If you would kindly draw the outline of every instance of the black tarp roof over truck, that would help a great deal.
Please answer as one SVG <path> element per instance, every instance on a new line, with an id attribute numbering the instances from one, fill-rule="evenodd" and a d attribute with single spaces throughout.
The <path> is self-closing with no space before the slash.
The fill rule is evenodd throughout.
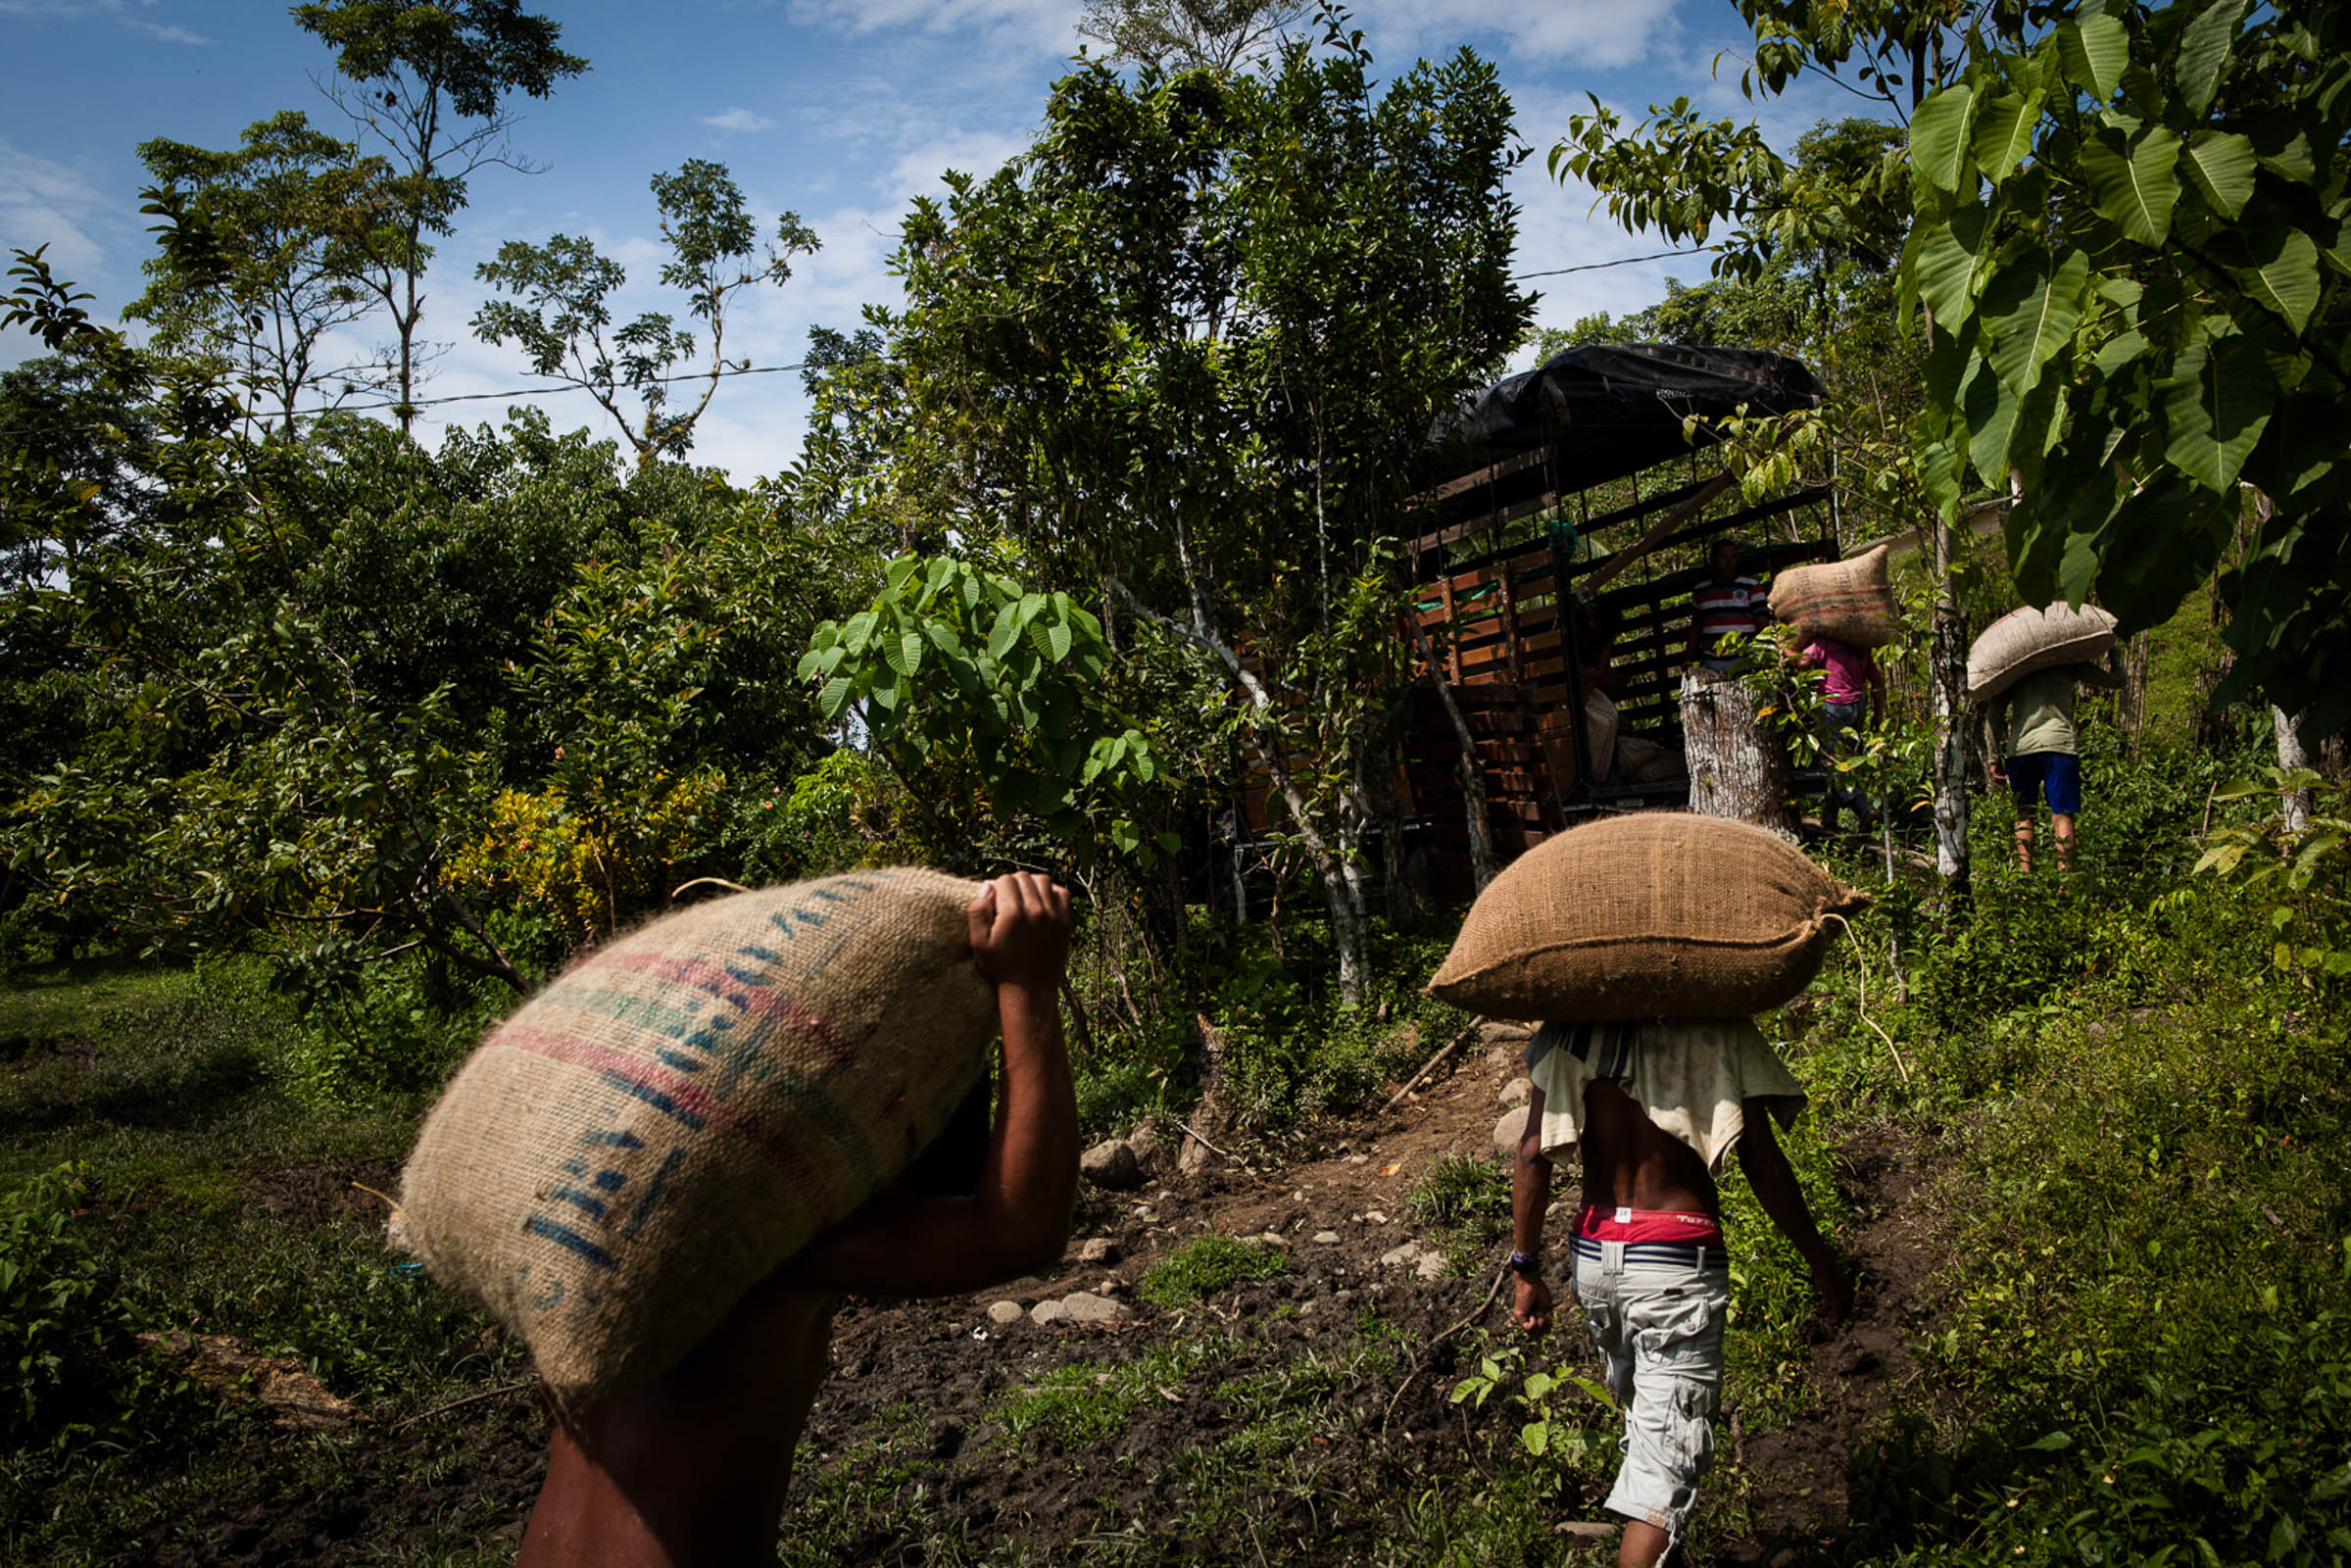
<path id="1" fill-rule="evenodd" d="M 1448 689 L 1474 733 L 1494 844 L 1506 858 L 1562 827 L 1571 813 L 1600 803 L 1678 802 L 1688 785 L 1613 786 L 1586 778 L 1577 615 L 1560 613 L 1561 601 L 1593 580 L 1616 584 L 1582 597 L 1624 617 L 1614 662 L 1630 679 L 1620 703 L 1628 723 L 1679 729 L 1672 679 L 1686 634 L 1697 569 L 1659 570 L 1654 552 L 1729 535 L 1742 538 L 1741 570 L 1752 575 L 1837 553 L 1828 489 L 1815 487 L 1748 506 L 1703 456 L 1714 422 L 1739 415 L 1786 414 L 1819 406 L 1820 385 L 1803 364 L 1767 351 L 1615 344 L 1572 349 L 1481 392 L 1434 429 L 1427 490 L 1432 529 L 1412 543 L 1416 612 L 1436 643 Z M 1421 686 L 1404 746 L 1411 819 L 1441 893 L 1466 885 L 1467 833 L 1455 772 L 1461 747 L 1433 687 Z"/>

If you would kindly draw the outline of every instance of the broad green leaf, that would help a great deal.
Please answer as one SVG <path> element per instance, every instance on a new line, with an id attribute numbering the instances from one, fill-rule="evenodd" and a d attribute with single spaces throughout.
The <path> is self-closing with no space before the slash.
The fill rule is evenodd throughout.
<path id="1" fill-rule="evenodd" d="M 823 656 L 820 651 L 812 650 L 803 656 L 797 666 L 797 678 L 805 682 L 814 675 Z"/>
<path id="2" fill-rule="evenodd" d="M 1997 186 L 2032 149 L 2042 110 L 2042 99 L 2037 93 L 2030 95 L 2010 92 L 1980 104 L 1972 139 L 1973 162 L 1987 180 Z"/>
<path id="3" fill-rule="evenodd" d="M 819 710 L 828 722 L 837 718 L 850 694 L 852 683 L 848 676 L 836 676 L 821 689 L 818 695 Z"/>
<path id="4" fill-rule="evenodd" d="M 2336 212 L 2322 220 L 2314 232 L 2326 261 L 2340 273 L 2351 274 L 2351 217 Z"/>
<path id="5" fill-rule="evenodd" d="M 2067 78 L 2102 106 L 2111 99 L 2130 59 L 2129 30 L 2119 19 L 2096 15 L 2063 23 L 2055 29 L 2060 57 Z"/>
<path id="6" fill-rule="evenodd" d="M 2254 191 L 2257 163 L 2251 140 L 2241 134 L 2200 129 L 2189 138 L 2180 166 L 2215 212 L 2231 220 L 2237 218 Z"/>
<path id="7" fill-rule="evenodd" d="M 2118 334 L 2100 348 L 2092 361 L 2092 366 L 2102 378 L 2112 378 L 2151 351 L 2149 341 L 2136 330 L 2128 330 Z"/>
<path id="8" fill-rule="evenodd" d="M 2260 165 L 2291 183 L 2308 183 L 2316 180 L 2317 165 L 2307 134 L 2287 122 L 2275 120 L 2257 128 L 2255 139 L 2256 158 Z"/>
<path id="9" fill-rule="evenodd" d="M 1911 163 L 1915 173 L 1934 187 L 1946 191 L 1958 191 L 1965 170 L 1969 128 L 1975 105 L 1974 89 L 1963 81 L 1937 91 L 1917 110 L 1910 126 Z"/>
<path id="10" fill-rule="evenodd" d="M 1048 625 L 1048 657 L 1057 664 L 1067 657 L 1073 641 L 1072 631 L 1066 620 L 1057 619 Z"/>
<path id="11" fill-rule="evenodd" d="M 2162 385 L 2167 431 L 2166 459 L 2207 488 L 2217 491 L 2232 486 L 2272 416 L 2278 387 L 2257 347 L 2239 335 L 2196 340 L 2175 357 L 2172 376 Z"/>
<path id="12" fill-rule="evenodd" d="M 2071 339 L 2083 315 L 2089 268 L 2087 256 L 2077 248 L 2055 262 L 2036 246 L 2027 255 L 1999 266 L 1987 283 L 1980 316 L 1990 336 L 1988 356 L 1993 370 L 2005 385 L 2021 396 L 2037 384 L 2044 367 Z"/>
<path id="13" fill-rule="evenodd" d="M 1962 406 L 1969 428 L 1969 459 L 1983 482 L 1997 489 L 2005 489 L 2009 475 L 2009 452 L 2022 398 L 2004 384 L 1984 360 L 1977 361 L 1962 391 Z"/>
<path id="14" fill-rule="evenodd" d="M 2242 256 L 2243 263 L 2230 270 L 2247 293 L 2283 320 L 2298 335 L 2305 327 L 2320 299 L 2319 250 L 2309 234 L 2298 229 L 2270 229 L 2244 238 L 2238 245 L 2230 247 Z"/>
<path id="15" fill-rule="evenodd" d="M 1983 205 L 1972 203 L 1957 209 L 1941 222 L 1920 219 L 1915 265 L 1917 295 L 1932 314 L 1938 334 L 1956 330 L 1973 310 L 1974 281 L 1988 226 L 1988 213 Z"/>
<path id="16" fill-rule="evenodd" d="M 919 558 L 908 556 L 895 559 L 888 564 L 885 569 L 885 588 L 887 593 L 894 596 L 901 594 L 907 580 L 920 568 L 922 564 Z"/>
<path id="17" fill-rule="evenodd" d="M 2182 33 L 2174 68 L 2174 80 L 2188 113 L 2199 118 L 2206 114 L 2214 98 L 2223 70 L 2229 62 L 2248 0 L 2218 0 L 2190 22 Z"/>
<path id="18" fill-rule="evenodd" d="M 1916 457 L 1916 465 L 1922 488 L 1947 521 L 1954 516 L 1961 497 L 1959 454 L 1948 442 L 1936 442 L 1919 450 Z"/>
<path id="19" fill-rule="evenodd" d="M 901 676 L 911 677 L 919 666 L 923 648 L 923 640 L 919 633 L 909 631 L 884 642 L 884 658 L 889 666 Z"/>
<path id="20" fill-rule="evenodd" d="M 871 637 L 878 618 L 874 612 L 866 611 L 853 616 L 844 628 L 842 640 L 844 646 L 852 656 L 862 655 Z"/>
<path id="21" fill-rule="evenodd" d="M 2097 211 L 2116 224 L 2128 238 L 2149 247 L 2160 246 L 2168 235 L 2179 189 L 2173 173 L 2182 147 L 2178 134 L 2161 126 L 2143 126 L 2127 139 L 2111 127 L 2098 127 L 2081 146 L 2081 163 Z"/>
<path id="22" fill-rule="evenodd" d="M 1002 661 L 1018 637 L 1020 628 L 1018 603 L 1009 601 L 1001 608 L 990 632 L 986 646 L 987 655 L 991 660 Z"/>

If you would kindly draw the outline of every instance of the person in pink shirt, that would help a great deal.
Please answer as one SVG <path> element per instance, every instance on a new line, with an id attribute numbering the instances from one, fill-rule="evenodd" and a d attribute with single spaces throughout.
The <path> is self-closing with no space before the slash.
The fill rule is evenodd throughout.
<path id="1" fill-rule="evenodd" d="M 1806 644 L 1794 659 L 1798 669 L 1818 670 L 1823 700 L 1821 740 L 1824 762 L 1834 768 L 1836 758 L 1859 751 L 1865 701 L 1872 729 L 1884 723 L 1886 700 L 1884 676 L 1871 651 L 1835 639 L 1819 636 Z M 1842 808 L 1852 808 L 1860 831 L 1866 835 L 1875 825 L 1878 814 L 1875 805 L 1859 790 L 1837 785 L 1834 778 L 1822 810 L 1824 832 L 1836 833 Z"/>

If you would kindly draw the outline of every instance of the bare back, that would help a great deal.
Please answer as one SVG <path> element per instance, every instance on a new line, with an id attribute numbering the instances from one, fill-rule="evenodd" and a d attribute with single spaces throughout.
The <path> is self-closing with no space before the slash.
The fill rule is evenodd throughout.
<path id="1" fill-rule="evenodd" d="M 1579 1138 L 1583 1165 L 1583 1202 L 1590 1204 L 1719 1215 L 1719 1198 L 1713 1178 L 1695 1150 L 1655 1126 L 1639 1103 L 1614 1080 L 1597 1079 L 1586 1086 L 1586 1117 Z"/>

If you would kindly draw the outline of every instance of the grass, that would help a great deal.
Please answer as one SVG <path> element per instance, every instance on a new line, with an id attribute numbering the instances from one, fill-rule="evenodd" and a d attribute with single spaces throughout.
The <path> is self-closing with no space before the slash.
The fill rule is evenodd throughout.
<path id="1" fill-rule="evenodd" d="M 327 1535 L 369 1518 L 386 1475 L 421 1478 L 469 1463 L 507 1411 L 439 1440 L 426 1428 L 406 1445 L 377 1434 L 435 1402 L 511 1381 L 521 1360 L 482 1314 L 450 1293 L 394 1268 L 371 1199 L 351 1203 L 342 1171 L 364 1169 L 382 1186 L 412 1138 L 419 1098 L 379 1095 L 327 1106 L 303 1091 L 304 1059 L 315 1044 L 252 962 L 232 961 L 175 970 L 98 962 L 34 968 L 0 996 L 0 1193 L 56 1192 L 54 1171 L 73 1171 L 71 1197 L 48 1216 L 68 1251 L 0 1243 L 27 1294 L 0 1291 L 0 1345 L 21 1344 L 44 1320 L 76 1334 L 70 1370 L 76 1402 L 55 1407 L 0 1455 L 0 1561 L 72 1563 L 124 1560 L 175 1540 L 210 1554 L 262 1527 L 236 1524 L 277 1498 L 276 1516 L 315 1517 Z M 136 1347 L 134 1333 L 171 1331 L 227 1335 L 265 1354 L 287 1354 L 383 1426 L 304 1436 L 278 1431 L 253 1403 L 202 1389 Z M 483 1542 L 482 1520 L 466 1509 L 440 1521 L 410 1521 L 371 1557 L 386 1562 L 511 1560 L 512 1543 Z"/>
<path id="2" fill-rule="evenodd" d="M 2093 731 L 2082 868 L 2067 883 L 2003 868 L 2004 812 L 1979 812 L 1976 908 L 1962 920 L 1907 886 L 1886 893 L 1802 1001 L 1764 1021 L 1815 1102 L 1784 1145 L 1831 1234 L 1852 1223 L 1834 1175 L 1841 1140 L 1864 1127 L 1934 1153 L 1939 1182 L 1919 1198 L 1941 1259 L 1917 1375 L 1851 1467 L 1856 1523 L 1796 1555 L 1796 1563 L 2324 1562 L 2351 1557 L 2351 1171 L 2345 996 L 2271 966 L 2269 908 L 2223 883 L 2188 878 L 2194 829 L 2225 760 L 2116 755 Z M 84 1186 L 50 1190 L 30 1280 L 72 1298 L 64 1348 L 88 1397 L 0 1452 L 0 1561 L 77 1563 L 259 1550 L 269 1510 L 300 1505 L 308 1528 L 362 1532 L 361 1561 L 473 1564 L 510 1561 L 514 1494 L 482 1490 L 486 1445 L 526 1451 L 539 1420 L 525 1401 L 501 1401 L 392 1444 L 396 1422 L 521 1375 L 517 1353 L 456 1298 L 394 1270 L 366 1209 L 336 1207 L 340 1182 L 397 1161 L 422 1101 L 396 1073 L 350 1092 L 322 1092 L 319 1049 L 249 966 L 44 968 L 0 997 L 0 1192 L 77 1161 Z M 1291 1313 L 1284 1250 L 1210 1233 L 1146 1271 L 1137 1294 L 1185 1319 L 1067 1366 L 1024 1369 L 973 1421 L 1003 1475 L 1000 1515 L 976 1514 L 949 1494 L 925 1412 L 903 1408 L 803 1457 L 780 1561 L 802 1568 L 850 1560 L 1096 1568 L 1206 1560 L 1416 1565 L 1605 1560 L 1606 1547 L 1562 1555 L 1556 1522 L 1592 1516 L 1613 1458 L 1583 1444 L 1532 1454 L 1521 1442 L 1525 1373 L 1580 1367 L 1573 1329 L 1510 1367 L 1501 1398 L 1382 1432 L 1383 1402 L 1428 1340 L 1367 1299 L 1318 1318 L 1311 1346 L 1275 1360 L 1250 1328 Z M 1291 1093 L 1308 1110 L 1339 1103 L 1400 1048 L 1374 1016 L 1340 1017 L 1314 986 L 1259 965 L 1237 944 L 1220 984 L 1249 1102 Z M 1727 1396 L 1749 1436 L 1813 1415 L 1807 1278 L 1733 1170 L 1722 1185 L 1737 1269 Z M 124 1353 L 128 1332 L 179 1328 L 230 1335 L 303 1364 L 379 1419 L 359 1432 L 297 1437 Z M 1410 1195 L 1415 1224 L 1459 1255 L 1491 1259 L 1506 1229 L 1506 1175 L 1489 1158 L 1437 1164 Z M 1101 1499 L 1082 1534 L 1047 1543 L 1020 1524 L 1031 1498 L 1074 1486 Z M 1726 1468 L 1692 1533 L 1701 1558 L 1740 1540 L 1749 1504 Z M 1424 1376 L 1441 1394 L 1517 1338 L 1494 1319 Z M 429 1481 L 444 1488 L 440 1514 L 382 1522 L 385 1497 Z M 27 1342 L 33 1314 L 0 1291 L 0 1346 Z M 1553 1391 L 1553 1418 L 1598 1432 L 1592 1411 Z M 1105 1093 L 1105 1102 L 1167 1093 L 1164 1074 Z M 1294 970 L 1313 939 L 1303 925 L 1290 936 Z"/>
<path id="3" fill-rule="evenodd" d="M 1223 1293 L 1244 1282 L 1273 1278 L 1289 1268 L 1288 1253 L 1277 1248 L 1209 1232 L 1186 1244 L 1144 1272 L 1137 1283 L 1137 1295 L 1166 1309 L 1192 1305 Z"/>
<path id="4" fill-rule="evenodd" d="M 1135 1412 L 1159 1399 L 1181 1398 L 1180 1390 L 1197 1375 L 1232 1353 L 1235 1342 L 1219 1332 L 1203 1332 L 1161 1341 L 1131 1360 L 1113 1363 L 1074 1362 L 1061 1367 L 1012 1393 L 1000 1403 L 992 1417 L 1010 1444 L 1032 1449 L 1045 1440 L 1068 1449 L 1123 1432 Z"/>

